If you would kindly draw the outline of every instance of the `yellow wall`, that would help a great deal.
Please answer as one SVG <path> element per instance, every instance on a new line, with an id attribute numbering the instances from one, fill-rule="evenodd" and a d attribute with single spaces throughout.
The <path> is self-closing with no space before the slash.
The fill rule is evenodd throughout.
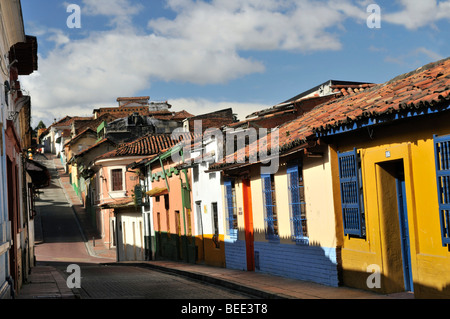
<path id="1" fill-rule="evenodd" d="M 395 229 L 398 224 L 398 214 L 395 189 L 391 189 L 393 180 L 389 175 L 389 164 L 396 160 L 403 161 L 405 178 L 412 273 L 415 297 L 450 297 L 450 248 L 442 246 L 439 216 L 434 153 L 433 134 L 444 135 L 450 134 L 450 115 L 439 115 L 426 119 L 412 120 L 389 127 L 381 127 L 356 134 L 351 134 L 339 139 L 339 147 L 333 150 L 333 178 L 336 214 L 339 221 L 338 242 L 342 247 L 342 263 L 344 284 L 360 288 L 367 289 L 368 266 L 375 264 L 381 268 L 381 289 L 371 288 L 382 293 L 390 293 L 404 290 L 403 279 L 403 269 L 397 266 L 395 260 L 400 262 L 398 233 Z M 336 151 L 347 151 L 356 146 L 361 154 L 364 194 L 364 201 L 367 235 L 365 239 L 344 237 L 342 230 L 342 217 L 340 201 L 340 190 Z"/>
<path id="2" fill-rule="evenodd" d="M 303 170 L 305 189 L 305 195 L 308 231 L 310 244 L 319 245 L 323 247 L 336 247 L 336 224 L 334 210 L 333 188 L 331 170 L 330 155 L 330 151 L 328 147 L 322 147 L 323 158 L 305 158 L 303 162 Z"/>
<path id="3" fill-rule="evenodd" d="M 305 189 L 306 213 L 308 233 L 310 245 L 326 247 L 336 247 L 336 224 L 334 210 L 333 188 L 331 170 L 331 164 L 329 158 L 330 152 L 327 146 L 323 146 L 319 150 L 324 156 L 311 158 L 304 157 L 303 164 L 303 173 Z M 291 228 L 288 185 L 287 167 L 286 162 L 302 155 L 299 153 L 288 158 L 284 158 L 280 159 L 280 165 L 278 171 L 274 177 L 275 183 L 276 209 L 278 221 L 278 229 L 280 242 L 288 244 L 295 244 L 291 239 Z M 248 168 L 251 184 L 254 237 L 254 241 L 268 241 L 265 237 L 265 223 L 264 219 L 265 215 L 260 166 L 256 165 Z M 243 210 L 242 185 L 242 180 L 238 178 L 235 181 L 237 206 Z M 244 214 L 238 215 L 239 239 L 245 241 L 244 232 Z M 223 189 L 223 197 L 226 193 Z"/>

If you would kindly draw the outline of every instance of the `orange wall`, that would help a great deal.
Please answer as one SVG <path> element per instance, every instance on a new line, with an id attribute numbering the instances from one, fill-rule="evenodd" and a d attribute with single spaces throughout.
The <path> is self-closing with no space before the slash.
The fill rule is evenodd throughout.
<path id="1" fill-rule="evenodd" d="M 180 231 L 180 235 L 186 235 L 190 236 L 193 234 L 195 225 L 194 220 L 194 214 L 192 210 L 192 192 L 190 192 L 191 200 L 191 204 L 190 223 L 191 229 L 189 232 L 187 212 L 183 217 L 184 210 L 182 205 L 181 178 L 184 184 L 186 181 L 186 177 L 184 173 L 180 171 L 178 174 L 172 173 L 171 177 L 167 177 L 167 182 L 169 186 L 169 190 L 168 195 L 164 196 L 164 195 L 159 196 L 159 202 L 155 196 L 153 199 L 153 214 L 155 231 L 177 234 L 179 232 L 176 228 L 177 222 L 176 211 L 179 211 Z M 152 183 L 152 189 L 167 187 L 166 180 L 162 178 L 156 178 Z M 161 165 L 155 164 L 152 168 L 152 174 L 163 172 L 162 171 Z M 166 171 L 175 165 L 169 163 L 164 163 L 164 168 Z M 168 210 L 166 210 L 165 201 L 168 197 Z M 188 175 L 189 184 L 191 185 L 190 180 L 190 171 Z M 159 222 L 158 219 L 158 212 L 159 214 Z"/>

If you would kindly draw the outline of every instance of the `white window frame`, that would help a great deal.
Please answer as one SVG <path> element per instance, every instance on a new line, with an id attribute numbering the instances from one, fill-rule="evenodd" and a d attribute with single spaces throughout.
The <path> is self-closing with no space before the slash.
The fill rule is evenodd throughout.
<path id="1" fill-rule="evenodd" d="M 123 197 L 125 197 L 127 189 L 126 188 L 126 168 L 123 166 L 110 166 L 112 167 L 108 167 L 108 177 L 109 175 L 108 181 L 109 193 L 112 198 Z M 112 171 L 114 170 L 118 170 L 119 168 L 122 172 L 122 190 L 114 191 L 113 190 L 113 186 Z"/>

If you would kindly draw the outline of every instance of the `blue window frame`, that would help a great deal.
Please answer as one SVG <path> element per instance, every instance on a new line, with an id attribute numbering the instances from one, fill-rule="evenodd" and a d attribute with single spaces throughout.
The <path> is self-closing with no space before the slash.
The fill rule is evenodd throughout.
<path id="1" fill-rule="evenodd" d="M 232 238 L 237 239 L 237 231 L 238 227 L 237 222 L 237 212 L 236 197 L 235 186 L 234 181 L 228 180 L 224 182 L 225 190 L 225 198 L 226 210 L 227 214 L 226 217 L 227 225 L 226 230 L 227 228 L 227 234 Z"/>
<path id="2" fill-rule="evenodd" d="M 265 231 L 266 239 L 273 240 L 279 240 L 278 228 L 278 224 L 276 206 L 275 187 L 274 180 L 274 176 L 271 174 L 261 174 L 262 184 L 262 188 L 264 205 L 265 215 Z"/>
<path id="3" fill-rule="evenodd" d="M 442 245 L 445 246 L 450 244 L 450 135 L 444 136 L 440 136 L 434 135 L 435 161 L 436 166 L 437 186 L 441 229 Z"/>
<path id="4" fill-rule="evenodd" d="M 342 212 L 344 228 L 344 234 L 360 237 L 365 237 L 365 223 L 363 201 L 363 194 L 360 159 L 356 148 L 351 151 L 343 153 L 338 152 L 339 172 L 341 195 Z"/>
<path id="5" fill-rule="evenodd" d="M 309 244 L 306 221 L 306 205 L 305 201 L 303 177 L 302 170 L 302 165 L 294 164 L 287 167 L 287 172 L 288 184 L 289 204 L 290 210 L 291 232 L 292 240 L 300 244 Z"/>

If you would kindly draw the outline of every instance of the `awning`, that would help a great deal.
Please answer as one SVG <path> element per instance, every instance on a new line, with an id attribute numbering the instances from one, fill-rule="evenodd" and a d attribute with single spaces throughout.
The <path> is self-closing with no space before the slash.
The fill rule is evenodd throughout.
<path id="1" fill-rule="evenodd" d="M 106 209 L 122 208 L 135 206 L 132 198 L 121 198 L 123 199 L 113 200 L 115 201 L 105 203 L 98 205 L 99 208 Z"/>
<path id="2" fill-rule="evenodd" d="M 168 188 L 166 187 L 157 187 L 153 189 L 147 192 L 146 191 L 146 195 L 151 196 L 149 197 L 154 197 L 163 195 L 168 194 Z"/>
<path id="3" fill-rule="evenodd" d="M 47 168 L 43 165 L 35 161 L 28 159 L 27 158 L 26 165 L 26 170 L 30 176 L 32 180 L 33 185 L 37 188 L 44 188 L 49 186 L 50 184 L 51 176 Z"/>

